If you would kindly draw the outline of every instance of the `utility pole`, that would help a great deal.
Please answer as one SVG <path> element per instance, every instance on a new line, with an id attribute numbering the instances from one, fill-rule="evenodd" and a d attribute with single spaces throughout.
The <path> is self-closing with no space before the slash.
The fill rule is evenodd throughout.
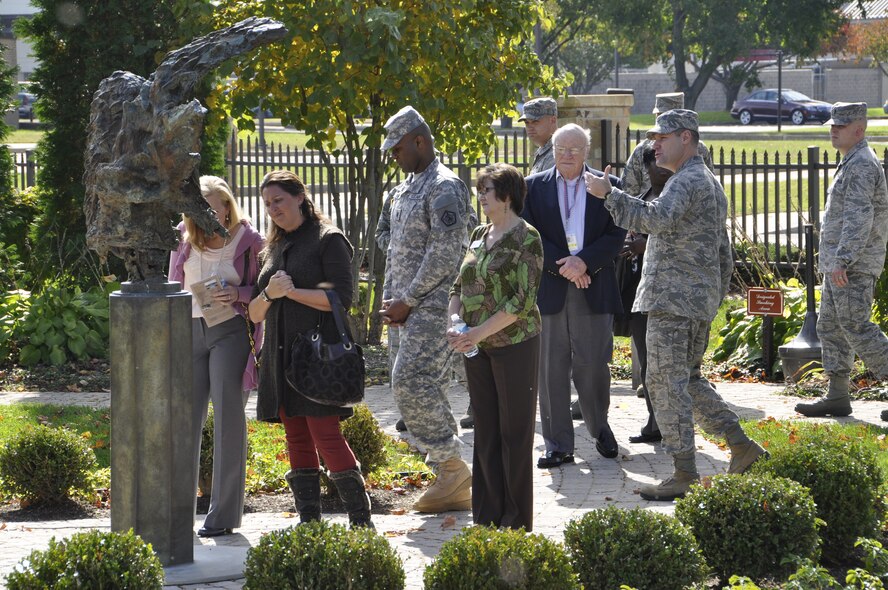
<path id="1" fill-rule="evenodd" d="M 777 52 L 778 76 L 778 89 L 777 112 L 777 129 L 780 133 L 782 129 L 782 109 L 783 105 L 782 86 L 782 63 L 783 53 L 782 49 L 778 49 Z"/>

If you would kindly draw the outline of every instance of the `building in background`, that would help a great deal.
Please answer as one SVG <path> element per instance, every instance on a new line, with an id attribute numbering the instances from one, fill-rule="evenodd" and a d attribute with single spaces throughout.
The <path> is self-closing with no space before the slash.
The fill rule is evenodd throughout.
<path id="1" fill-rule="evenodd" d="M 18 67 L 18 80 L 23 81 L 27 80 L 37 65 L 37 61 L 32 57 L 30 44 L 23 40 L 15 37 L 11 24 L 17 19 L 35 14 L 39 10 L 30 4 L 30 0 L 1 0 L 0 5 L 0 42 L 5 46 L 4 57 L 7 62 Z"/>

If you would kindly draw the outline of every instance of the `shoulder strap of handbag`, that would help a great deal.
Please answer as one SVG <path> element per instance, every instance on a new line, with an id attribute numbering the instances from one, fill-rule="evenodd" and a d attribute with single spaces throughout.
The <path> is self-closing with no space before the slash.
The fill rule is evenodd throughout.
<path id="1" fill-rule="evenodd" d="M 352 343 L 344 316 L 344 308 L 338 295 L 334 290 L 326 289 L 325 293 L 330 303 L 331 309 L 340 337 L 341 342 L 348 348 L 351 347 Z"/>

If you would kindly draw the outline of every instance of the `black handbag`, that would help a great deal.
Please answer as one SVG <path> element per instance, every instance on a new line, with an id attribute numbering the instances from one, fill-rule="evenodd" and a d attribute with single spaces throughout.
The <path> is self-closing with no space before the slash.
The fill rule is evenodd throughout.
<path id="1" fill-rule="evenodd" d="M 292 344 L 289 364 L 285 372 L 285 378 L 291 387 L 306 398 L 320 404 L 341 407 L 347 407 L 361 402 L 364 396 L 365 368 L 362 348 L 353 341 L 349 333 L 345 319 L 345 311 L 337 294 L 331 290 L 325 290 L 336 325 L 340 341 L 332 343 L 323 343 L 320 326 L 310 332 L 297 335 Z"/>
<path id="2" fill-rule="evenodd" d="M 631 336 L 631 312 L 640 278 L 639 260 L 632 257 L 619 255 L 615 260 L 615 274 L 623 308 L 623 313 L 614 315 L 613 336 Z"/>

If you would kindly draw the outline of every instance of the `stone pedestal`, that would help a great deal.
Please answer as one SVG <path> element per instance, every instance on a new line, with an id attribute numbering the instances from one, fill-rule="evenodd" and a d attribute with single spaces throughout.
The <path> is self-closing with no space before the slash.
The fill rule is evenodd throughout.
<path id="1" fill-rule="evenodd" d="M 111 432 L 111 529 L 116 532 L 132 529 L 151 545 L 164 566 L 193 562 L 193 521 L 196 479 L 193 448 L 191 294 L 180 290 L 180 283 L 164 283 L 146 288 L 144 284 L 125 283 L 110 298 L 110 356 L 112 373 Z"/>
<path id="2" fill-rule="evenodd" d="M 601 120 L 609 120 L 614 126 L 619 125 L 623 141 L 618 145 L 614 138 L 608 149 L 612 159 L 624 163 L 628 158 L 625 139 L 629 123 L 631 110 L 634 103 L 634 96 L 630 94 L 611 94 L 609 95 L 572 95 L 558 100 L 558 123 L 559 127 L 572 122 L 590 131 L 591 141 L 588 163 L 595 168 L 603 169 L 602 160 Z"/>

